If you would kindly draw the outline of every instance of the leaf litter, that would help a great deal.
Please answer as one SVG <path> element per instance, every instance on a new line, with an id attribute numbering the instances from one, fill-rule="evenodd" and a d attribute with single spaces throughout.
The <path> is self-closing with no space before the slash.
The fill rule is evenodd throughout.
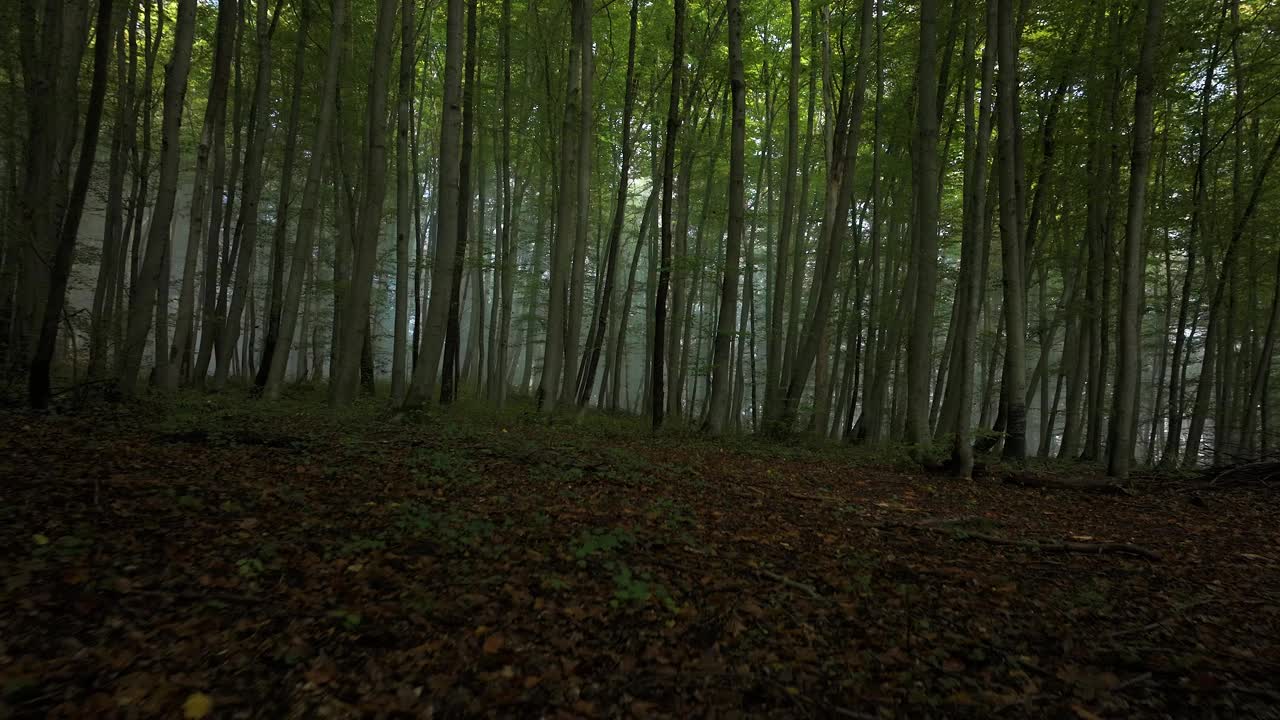
<path id="1" fill-rule="evenodd" d="M 785 448 L 647 433 L 624 421 L 550 424 L 526 412 L 500 417 L 427 416 L 394 423 L 372 411 L 349 421 L 311 409 L 267 410 L 245 402 L 194 404 L 158 423 L 135 411 L 93 416 L 4 415 L 0 441 L 0 717 L 993 717 L 1280 717 L 1280 541 L 1274 497 L 1259 488 L 1231 488 L 1193 504 L 1173 481 L 1147 481 L 1137 493 L 1117 496 L 930 477 L 883 457 L 817 446 Z M 1073 550 L 1104 543 L 1140 547 L 1152 555 Z"/>

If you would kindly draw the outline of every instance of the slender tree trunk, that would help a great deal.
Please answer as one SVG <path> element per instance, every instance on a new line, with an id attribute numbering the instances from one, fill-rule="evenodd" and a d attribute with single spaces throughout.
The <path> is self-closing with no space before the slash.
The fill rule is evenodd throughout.
<path id="1" fill-rule="evenodd" d="M 44 312 L 35 346 L 29 379 L 29 402 L 33 408 L 44 409 L 49 405 L 51 365 L 56 344 L 59 321 L 65 306 L 67 286 L 71 273 L 79 227 L 94 163 L 105 98 L 112 40 L 112 0 L 99 0 L 95 31 L 95 45 L 93 70 L 79 159 L 71 190 L 56 238 L 57 243 Z"/>
<path id="2" fill-rule="evenodd" d="M 775 432 L 790 431 L 825 331 L 830 318 L 831 306 L 843 248 L 843 239 L 855 184 L 857 151 L 859 144 L 871 45 L 874 11 L 872 0 L 863 0 L 860 18 L 860 47 L 852 92 L 848 93 L 836 121 L 835 147 L 840 155 L 828 173 L 828 196 L 825 207 L 821 243 L 811 299 L 806 314 L 805 330 L 798 345 L 781 417 L 765 419 Z"/>
<path id="3" fill-rule="evenodd" d="M 357 231 L 353 239 L 354 259 L 350 283 L 342 310 L 337 361 L 331 374 L 328 398 L 331 405 L 339 407 L 351 404 L 356 396 L 358 375 L 365 344 L 369 341 L 371 287 L 386 190 L 386 173 L 387 79 L 392 51 L 396 7 L 395 0 L 380 0 L 374 37 L 371 79 L 367 112 L 364 169 L 364 191 L 356 222 Z"/>
<path id="4" fill-rule="evenodd" d="M 1142 262 L 1146 196 L 1154 125 L 1155 62 L 1163 20 L 1164 0 L 1148 0 L 1145 27 L 1138 65 L 1133 138 L 1130 173 L 1129 202 L 1121 279 L 1121 297 L 1117 357 L 1118 362 L 1108 447 L 1108 476 L 1123 480 L 1127 479 L 1136 439 L 1132 434 L 1132 426 L 1137 410 L 1138 382 L 1139 378 L 1140 308 L 1143 292 Z"/>
<path id="5" fill-rule="evenodd" d="M 257 389 L 265 386 L 272 362 L 281 340 L 285 343 L 284 353 L 287 357 L 293 335 L 282 335 L 283 296 L 285 291 L 285 257 L 287 253 L 288 218 L 292 204 L 293 175 L 297 149 L 297 138 L 300 133 L 299 123 L 305 65 L 305 52 L 311 17 L 311 0 L 299 0 L 301 16 L 295 46 L 291 97 L 286 123 L 286 136 L 284 141 L 279 198 L 275 212 L 273 235 L 270 280 L 270 292 L 261 360 L 254 381 Z"/>
<path id="6" fill-rule="evenodd" d="M 280 338 L 286 343 L 280 352 L 272 353 L 264 389 L 264 397 L 271 400 L 279 399 L 287 369 L 290 342 L 298 316 L 298 305 L 305 288 L 305 277 L 315 245 L 316 226 L 320 220 L 321 188 L 334 120 L 334 100 L 336 95 L 342 52 L 342 40 L 346 0 L 332 0 L 332 19 L 323 84 L 307 173 L 303 191 L 302 203 L 281 312 Z M 306 311 L 304 311 L 302 337 L 306 337 Z M 300 360 L 305 361 L 305 352 L 300 349 Z M 320 375 L 320 364 L 316 362 L 316 375 Z"/>
<path id="7" fill-rule="evenodd" d="M 997 112 L 999 121 L 1000 207 L 1000 226 L 1004 284 L 1004 307 L 1006 322 L 1006 342 L 1004 391 L 1007 401 L 1004 456 L 1011 459 L 1023 459 L 1026 453 L 1025 354 L 1025 305 L 1026 299 L 1025 264 L 1022 257 L 1023 247 L 1017 189 L 1015 140 L 1018 122 L 1015 99 L 1018 92 L 1017 73 L 1017 52 L 1014 35 L 1012 0 L 998 0 L 997 47 L 999 63 Z"/>
<path id="8" fill-rule="evenodd" d="M 684 68 L 684 32 L 686 0 L 674 0 L 674 19 L 673 52 L 671 68 L 671 88 L 669 97 L 663 153 L 662 182 L 662 199 L 660 227 L 660 250 L 657 291 L 654 310 L 654 323 L 652 357 L 650 379 L 650 410 L 652 414 L 652 425 L 655 430 L 662 426 L 664 414 L 664 365 L 667 335 L 667 304 L 671 278 L 672 210 L 674 183 L 674 163 L 680 119 L 679 99 Z"/>
<path id="9" fill-rule="evenodd" d="M 729 362 L 733 336 L 734 312 L 737 306 L 738 277 L 741 260 L 741 248 L 745 219 L 744 172 L 745 168 L 745 79 L 741 46 L 742 24 L 739 0 L 728 0 L 728 22 L 729 68 L 732 110 L 730 149 L 728 226 L 723 277 L 712 363 L 712 381 L 706 430 L 710 435 L 717 436 L 723 433 L 728 420 L 728 402 L 731 390 Z M 780 291 L 785 278 L 787 222 L 784 218 L 783 239 L 780 243 L 773 300 L 771 333 L 766 347 L 773 363 L 766 367 L 766 387 L 770 387 L 780 354 L 782 295 Z M 797 57 L 794 53 L 791 79 L 792 91 L 789 114 L 791 126 L 788 131 L 788 165 L 785 195 L 789 196 L 794 190 L 795 121 Z M 798 0 L 793 0 L 792 42 L 794 48 L 798 35 Z M 788 215 L 787 198 L 784 202 L 784 217 Z"/>
<path id="10" fill-rule="evenodd" d="M 613 303 L 614 288 L 626 209 L 627 193 L 632 155 L 631 128 L 636 87 L 635 68 L 638 8 L 638 0 L 632 0 L 630 15 L 628 51 L 622 121 L 621 156 L 618 186 L 605 263 L 602 297 L 597 299 L 597 311 L 594 323 L 589 335 L 586 356 L 584 360 L 585 371 L 578 389 L 578 406 L 586 406 L 593 388 L 601 351 L 607 333 L 610 310 Z"/>
<path id="11" fill-rule="evenodd" d="M 436 249 L 433 259 L 430 293 L 418 363 L 402 408 L 414 409 L 432 401 L 440 375 L 441 355 L 453 281 L 453 267 L 457 253 L 458 207 L 460 192 L 459 144 L 461 133 L 461 81 L 463 42 L 463 0 L 447 0 L 446 40 L 444 74 L 444 89 L 442 106 L 437 199 Z"/>
<path id="12" fill-rule="evenodd" d="M 119 377 L 119 390 L 127 399 L 135 394 L 147 336 L 153 317 L 161 264 L 165 248 L 168 244 L 169 221 L 174 211 L 180 150 L 179 136 L 194 34 L 196 0 L 179 0 L 173 53 L 165 72 L 165 79 L 160 168 L 157 197 L 144 259 L 139 271 L 137 280 L 130 289 L 128 328 Z"/>
<path id="13" fill-rule="evenodd" d="M 473 194 L 471 179 L 473 164 L 482 167 L 483 163 L 473 163 L 475 128 L 476 66 L 478 59 L 476 53 L 476 19 L 477 5 L 475 0 L 469 0 L 467 15 L 467 42 L 463 86 L 462 141 L 460 160 L 460 185 L 457 246 L 452 271 L 451 293 L 445 337 L 441 389 L 441 404 L 450 404 L 456 399 L 461 357 L 460 319 L 462 286 L 471 221 L 471 210 Z"/>
<path id="14" fill-rule="evenodd" d="M 933 90 L 937 84 L 937 0 L 922 0 L 920 22 L 921 28 L 917 72 L 917 115 L 914 154 L 915 215 L 912 266 L 915 277 L 915 294 L 907 351 L 907 388 L 906 441 L 918 445 L 928 443 L 931 436 L 929 425 L 929 385 L 932 362 L 931 344 L 937 285 L 937 229 L 939 209 L 938 172 L 938 102 Z M 1007 67 L 1001 62 L 1002 77 Z"/>
<path id="15" fill-rule="evenodd" d="M 401 42 L 397 96 L 396 221 L 396 276 L 394 332 L 391 376 L 391 404 L 396 407 L 401 403 L 407 390 L 406 363 L 408 359 L 409 277 L 410 189 L 409 133 L 413 121 L 411 105 L 416 57 L 414 0 L 401 0 Z"/>

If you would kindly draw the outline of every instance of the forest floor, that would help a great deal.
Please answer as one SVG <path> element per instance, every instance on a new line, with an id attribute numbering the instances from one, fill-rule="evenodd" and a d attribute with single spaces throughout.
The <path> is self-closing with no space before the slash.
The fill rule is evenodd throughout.
<path id="1" fill-rule="evenodd" d="M 638 420 L 597 417 L 548 423 L 525 410 L 453 412 L 395 421 L 373 402 L 337 415 L 309 396 L 272 405 L 223 397 L 182 396 L 173 400 L 47 416 L 0 412 L 0 717 L 519 717 L 1280 717 L 1280 528 L 1277 495 L 1259 487 L 1190 492 L 1185 480 L 1141 478 L 1132 493 L 1110 494 L 1020 487 L 1000 482 L 998 470 L 964 483 L 911 470 L 893 452 L 739 440 L 716 443 L 688 434 L 651 435 Z M 1132 543 L 1159 555 L 1067 551 L 1071 543 Z M 1096 468 L 1046 464 L 1019 471 L 1083 477 Z"/>

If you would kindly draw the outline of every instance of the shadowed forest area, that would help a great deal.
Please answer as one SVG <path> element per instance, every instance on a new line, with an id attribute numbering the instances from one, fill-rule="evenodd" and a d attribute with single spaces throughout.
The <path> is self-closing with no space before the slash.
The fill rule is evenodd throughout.
<path id="1" fill-rule="evenodd" d="M 1280 4 L 1247 0 L 12 0 L 0 7 L 0 717 L 36 717 L 1280 717 L 1280 372 L 1275 361 L 1280 313 Z"/>

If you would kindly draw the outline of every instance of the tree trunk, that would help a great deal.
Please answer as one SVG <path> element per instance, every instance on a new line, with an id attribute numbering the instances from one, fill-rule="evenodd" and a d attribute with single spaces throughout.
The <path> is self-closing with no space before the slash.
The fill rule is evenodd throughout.
<path id="1" fill-rule="evenodd" d="M 305 290 L 306 271 L 315 245 L 316 226 L 320 219 L 321 189 L 334 118 L 334 99 L 336 94 L 342 53 L 342 40 L 346 0 L 332 0 L 332 19 L 324 78 L 306 178 L 303 191 L 302 204 L 281 311 L 281 323 L 279 337 L 285 344 L 281 350 L 272 354 L 264 388 L 264 397 L 271 400 L 279 399 L 287 370 L 289 347 L 297 320 L 299 302 Z M 304 315 L 302 335 L 306 338 L 306 319 Z M 321 374 L 318 362 L 315 374 Z"/>
<path id="2" fill-rule="evenodd" d="M 363 199 L 357 216 L 352 273 L 339 325 L 341 333 L 336 364 L 331 374 L 328 398 L 331 406 L 340 407 L 351 404 L 356 397 L 358 375 L 365 344 L 368 340 L 371 286 L 386 188 L 387 77 L 391 58 L 396 10 L 395 0 L 380 0 L 376 21 L 366 126 Z"/>
<path id="3" fill-rule="evenodd" d="M 196 0 L 179 0 L 172 57 L 166 68 L 162 128 L 162 142 L 157 196 L 147 243 L 145 259 L 140 267 L 137 280 L 130 289 L 129 317 L 125 348 L 119 374 L 119 390 L 126 399 L 135 395 L 146 341 L 153 317 L 161 264 L 165 248 L 168 244 L 169 222 L 173 213 L 177 188 L 180 147 L 179 136 L 194 34 Z"/>
<path id="4" fill-rule="evenodd" d="M 932 361 L 931 345 L 937 286 L 937 230 L 940 200 L 938 186 L 938 104 L 934 89 L 937 84 L 937 0 L 921 0 L 920 45 L 917 68 L 917 115 L 914 153 L 915 217 L 912 268 L 916 277 L 912 319 L 908 338 L 907 367 L 906 442 L 923 446 L 930 441 L 929 412 L 929 390 Z M 1001 62 L 1001 76 L 1006 75 L 1006 65 Z"/>
<path id="5" fill-rule="evenodd" d="M 686 0 L 674 0 L 674 25 L 670 91 L 666 123 L 662 173 L 662 199 L 660 227 L 660 255 L 658 269 L 658 283 L 654 311 L 653 345 L 650 378 L 650 410 L 652 414 L 652 425 L 655 430 L 662 426 L 664 414 L 664 365 L 667 335 L 667 305 L 671 276 L 672 219 L 674 180 L 674 162 L 680 119 L 679 99 L 684 68 L 684 32 Z"/>
<path id="6" fill-rule="evenodd" d="M 1129 187 L 1129 201 L 1121 278 L 1121 296 L 1117 353 L 1117 370 L 1108 448 L 1108 476 L 1123 481 L 1127 479 L 1135 445 L 1132 427 L 1136 414 L 1139 376 L 1140 310 L 1143 292 L 1142 262 L 1146 196 L 1154 124 L 1155 61 L 1162 25 L 1164 0 L 1148 0 L 1145 26 L 1137 71 L 1137 83 Z"/>
<path id="7" fill-rule="evenodd" d="M 1000 206 L 1000 228 L 1002 248 L 1004 300 L 1006 332 L 1005 374 L 1002 391 L 1007 399 L 1004 458 L 1023 459 L 1026 452 L 1025 360 L 1025 305 L 1026 299 L 1025 264 L 1022 257 L 1023 246 L 1017 190 L 1015 137 L 1017 133 L 1018 118 L 1015 111 L 1015 97 L 1018 92 L 1017 71 L 1017 53 L 1014 36 L 1012 0 L 998 0 L 997 49 L 999 62 L 997 107 L 999 124 Z"/>
<path id="8" fill-rule="evenodd" d="M 71 190 L 56 238 L 56 248 L 44 312 L 35 346 L 29 379 L 29 402 L 34 409 L 45 409 L 49 403 L 51 366 L 57 338 L 58 326 L 65 306 L 67 286 L 71 273 L 79 227 L 94 163 L 105 97 L 112 39 L 112 0 L 99 0 L 95 31 L 94 63 L 80 154 Z"/>
<path id="9" fill-rule="evenodd" d="M 728 403 L 731 391 L 729 362 L 732 345 L 741 258 L 741 248 L 745 219 L 744 171 L 745 167 L 745 80 L 741 44 L 742 24 L 739 0 L 728 0 L 729 69 L 732 110 L 730 149 L 728 225 L 723 276 L 712 362 L 712 381 L 706 430 L 712 436 L 722 435 L 728 420 Z M 782 293 L 778 291 L 785 279 L 787 220 L 784 220 L 783 238 L 780 242 L 773 301 L 771 330 L 766 349 L 773 362 L 766 367 L 768 389 L 780 357 Z M 795 142 L 797 49 L 794 53 L 791 79 L 792 91 L 789 114 L 791 126 L 788 131 L 788 169 L 784 205 L 784 218 L 787 214 L 786 205 L 794 188 L 794 159 Z M 798 0 L 793 0 L 792 42 L 794 48 L 798 35 Z"/>
<path id="10" fill-rule="evenodd" d="M 436 245 L 432 269 L 430 293 L 418 363 L 402 408 L 415 409 L 433 401 L 439 376 L 444 335 L 453 281 L 453 266 L 456 259 L 460 173 L 459 150 L 461 115 L 461 81 L 463 42 L 463 0 L 447 0 L 446 41 L 438 175 Z"/>

